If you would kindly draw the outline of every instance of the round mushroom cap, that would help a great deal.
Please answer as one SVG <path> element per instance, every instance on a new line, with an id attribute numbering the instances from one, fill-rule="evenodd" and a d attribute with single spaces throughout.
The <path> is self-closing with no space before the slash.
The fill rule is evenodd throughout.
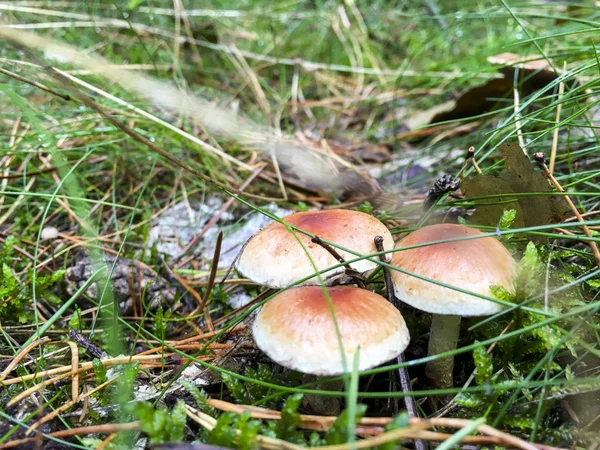
<path id="1" fill-rule="evenodd" d="M 243 275 L 257 283 L 275 288 L 286 287 L 316 273 L 310 260 L 311 258 L 319 272 L 340 263 L 321 246 L 312 242 L 310 237 L 298 231 L 290 232 L 286 226 L 279 222 L 273 222 L 262 229 L 249 240 L 238 259 L 236 267 Z M 375 236 L 382 236 L 384 249 L 392 249 L 394 244 L 393 239 L 388 229 L 377 219 L 367 214 L 350 210 L 337 209 L 295 213 L 282 219 L 286 223 L 362 255 L 368 255 L 377 252 L 374 242 Z M 365 259 L 351 263 L 351 267 L 359 272 L 364 273 L 377 267 L 376 262 Z M 322 274 L 322 280 L 329 285 L 345 272 L 342 266 Z M 337 248 L 338 252 L 346 261 L 357 258 L 357 256 Z M 319 279 L 315 276 L 301 283 L 301 285 L 312 285 L 319 284 Z"/>
<path id="2" fill-rule="evenodd" d="M 260 311 L 253 325 L 253 334 L 256 345 L 274 361 L 285 367 L 309 374 L 324 376 L 341 374 L 352 370 L 355 351 L 360 348 L 358 370 L 366 370 L 398 356 L 408 345 L 410 338 L 408 330 L 400 312 L 384 298 L 379 295 L 363 289 L 339 286 L 327 288 L 338 327 L 346 363 L 345 369 L 331 309 L 321 286 L 307 286 L 286 290 L 268 301 Z"/>
<path id="3" fill-rule="evenodd" d="M 478 294 L 494 298 L 490 286 L 497 285 L 512 291 L 515 272 L 515 262 L 511 255 L 499 241 L 492 237 L 446 242 L 396 252 L 392 255 L 391 264 L 406 271 Z M 467 316 L 480 316 L 493 314 L 503 309 L 500 304 L 435 284 L 392 269 L 391 273 L 396 296 L 402 301 L 420 310 L 435 314 Z M 395 246 L 399 249 L 424 243 L 449 239 L 466 238 L 483 235 L 481 231 L 459 224 L 439 224 L 424 227 L 406 236 Z"/>

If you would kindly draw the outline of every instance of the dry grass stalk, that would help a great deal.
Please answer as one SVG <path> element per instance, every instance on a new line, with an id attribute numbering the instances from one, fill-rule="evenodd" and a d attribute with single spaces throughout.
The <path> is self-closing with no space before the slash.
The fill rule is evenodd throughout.
<path id="1" fill-rule="evenodd" d="M 425 419 L 411 418 L 409 427 L 383 432 L 383 427 L 391 422 L 392 418 L 362 418 L 357 423 L 357 430 L 367 434 L 364 427 L 377 427 L 379 431 L 377 435 L 354 443 L 328 446 L 316 447 L 321 450 L 348 450 L 352 448 L 368 448 L 402 439 L 422 439 L 440 441 L 450 438 L 450 434 L 426 431 L 431 428 L 438 427 L 461 429 L 470 425 L 473 421 L 465 419 L 455 419 L 439 418 Z M 464 438 L 464 442 L 497 445 L 524 450 L 549 450 L 554 448 L 530 443 L 486 425 L 481 425 L 476 429 L 485 436 L 469 436 Z M 240 413 L 248 411 L 253 418 L 268 420 L 277 420 L 281 419 L 281 414 L 277 411 L 243 405 L 237 405 L 213 399 L 208 401 L 210 405 L 220 410 Z M 334 416 L 320 416 L 300 415 L 301 421 L 299 425 L 304 428 L 321 431 L 327 430 L 338 418 Z M 257 442 L 261 448 L 276 450 L 296 450 L 300 447 L 281 440 L 259 436 Z M 217 424 L 215 419 L 186 405 L 188 416 L 210 431 Z"/>
<path id="2" fill-rule="evenodd" d="M 559 134 L 559 129 L 558 125 L 560 121 L 560 117 L 563 105 L 561 101 L 564 91 L 564 82 L 562 79 L 559 84 L 558 96 L 557 101 L 558 103 L 556 112 L 555 123 L 555 127 L 553 131 L 553 138 L 549 166 L 549 171 L 552 175 L 554 172 L 557 151 Z M 563 64 L 563 72 L 566 72 L 566 60 Z"/>
<path id="3" fill-rule="evenodd" d="M 72 400 L 65 403 L 48 414 L 30 426 L 26 433 L 27 436 L 32 433 L 41 425 L 48 422 L 56 417 L 61 413 L 76 404 L 78 400 L 84 399 L 97 392 L 119 379 L 119 376 L 115 376 L 93 389 L 79 397 L 77 400 Z"/>
<path id="4" fill-rule="evenodd" d="M 113 433 L 123 431 L 127 431 L 138 430 L 140 426 L 139 422 L 135 421 L 135 422 L 120 424 L 107 424 L 83 427 L 63 430 L 47 434 L 46 436 L 50 436 L 56 438 L 61 438 L 82 435 L 105 433 Z M 30 438 L 19 439 L 0 444 L 0 450 L 15 448 L 31 448 L 27 445 L 39 440 L 38 436 Z"/>
<path id="5" fill-rule="evenodd" d="M 5 380 L 0 382 L 0 386 L 6 386 L 26 381 L 42 378 L 58 374 L 63 374 L 61 377 L 74 375 L 73 374 L 71 366 L 63 366 L 48 370 Z M 117 365 L 130 364 L 136 362 L 148 362 L 161 361 L 166 355 L 135 355 L 131 356 L 125 356 L 108 359 L 100 361 L 104 367 L 112 367 Z M 76 371 L 76 373 L 81 373 L 93 369 L 93 363 L 91 362 L 80 363 L 80 367 Z M 58 377 L 48 381 L 58 381 Z"/>
<path id="6" fill-rule="evenodd" d="M 38 346 L 47 342 L 51 339 L 45 337 L 34 341 L 30 344 L 21 350 L 13 359 L 0 375 L 0 383 L 1 385 L 8 375 L 14 370 L 21 360 L 27 356 L 29 352 Z"/>

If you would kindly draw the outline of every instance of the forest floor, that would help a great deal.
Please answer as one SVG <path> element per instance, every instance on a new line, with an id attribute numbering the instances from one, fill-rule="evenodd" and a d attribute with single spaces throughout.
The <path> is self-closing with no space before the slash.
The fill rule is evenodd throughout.
<path id="1" fill-rule="evenodd" d="M 109 2 L 0 1 L 1 68 L 0 225 L 0 448 L 120 448 L 205 449 L 207 444 L 233 448 L 296 449 L 309 446 L 329 449 L 480 446 L 532 449 L 600 446 L 600 234 L 599 59 L 595 44 L 600 18 L 598 7 L 547 2 L 437 1 L 408 2 L 364 1 L 270 2 L 259 0 L 199 2 L 172 0 Z M 251 324 L 258 309 L 278 291 L 259 286 L 231 268 L 244 243 L 260 228 L 291 213 L 342 207 L 373 214 L 389 228 L 395 240 L 428 223 L 457 222 L 472 226 L 499 240 L 518 262 L 514 291 L 494 289 L 495 300 L 510 305 L 493 316 L 462 318 L 451 388 L 437 389 L 425 373 L 432 315 L 401 304 L 412 339 L 402 362 L 393 360 L 370 370 L 315 380 L 273 363 L 252 341 Z M 444 174 L 460 181 L 461 188 L 427 195 Z M 367 277 L 367 289 L 386 295 L 380 268 Z M 402 389 L 397 369 L 408 367 L 413 393 Z M 406 415 L 403 398 L 413 396 L 419 418 Z"/>

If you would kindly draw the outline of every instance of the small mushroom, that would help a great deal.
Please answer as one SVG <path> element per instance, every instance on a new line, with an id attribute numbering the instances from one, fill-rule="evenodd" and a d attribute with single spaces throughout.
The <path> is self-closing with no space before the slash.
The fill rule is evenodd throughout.
<path id="1" fill-rule="evenodd" d="M 515 272 L 515 262 L 511 255 L 499 241 L 491 237 L 475 238 L 484 234 L 477 230 L 460 224 L 438 224 L 424 227 L 406 236 L 395 247 L 399 249 L 435 241 L 452 240 L 451 242 L 439 243 L 395 252 L 392 257 L 392 265 L 408 272 L 480 295 L 493 298 L 490 286 L 497 285 L 512 291 Z M 433 314 L 428 352 L 429 356 L 455 350 L 459 336 L 461 316 L 483 316 L 495 314 L 503 308 L 500 304 L 430 282 L 399 271 L 391 271 L 396 296 L 402 301 L 420 310 Z M 429 362 L 426 367 L 426 374 L 436 388 L 447 388 L 453 386 L 453 375 L 454 357 L 446 357 Z M 468 238 L 462 241 L 453 239 Z"/>
<path id="2" fill-rule="evenodd" d="M 306 286 L 287 290 L 275 296 L 263 306 L 253 325 L 253 335 L 257 346 L 274 361 L 283 366 L 303 373 L 324 376 L 337 375 L 351 371 L 355 352 L 360 348 L 358 370 L 366 370 L 398 356 L 407 346 L 411 338 L 401 313 L 383 297 L 367 290 L 345 286 L 327 287 L 330 304 L 321 286 Z"/>
<path id="3" fill-rule="evenodd" d="M 274 288 L 284 288 L 316 273 L 311 259 L 319 272 L 339 263 L 334 256 L 321 245 L 311 241 L 311 237 L 299 231 L 292 232 L 281 222 L 273 222 L 259 231 L 248 241 L 239 258 L 236 265 L 237 270 L 248 278 L 259 284 Z M 393 239 L 388 229 L 377 219 L 367 214 L 349 210 L 337 209 L 295 213 L 282 219 L 286 223 L 320 238 L 362 255 L 368 255 L 377 251 L 373 240 L 376 235 L 384 237 L 383 245 L 386 250 L 393 249 Z M 351 264 L 353 271 L 363 274 L 378 267 L 376 260 L 362 259 Z M 346 271 L 343 266 L 323 273 L 322 278 L 326 284 L 331 285 Z M 341 249 L 336 249 L 341 257 L 346 260 L 356 259 L 356 255 Z M 301 285 L 312 285 L 319 284 L 319 279 L 315 276 L 301 283 Z"/>

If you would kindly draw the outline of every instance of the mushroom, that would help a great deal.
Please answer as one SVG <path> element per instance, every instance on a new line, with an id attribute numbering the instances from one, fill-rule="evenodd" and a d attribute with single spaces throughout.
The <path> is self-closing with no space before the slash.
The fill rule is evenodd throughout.
<path id="1" fill-rule="evenodd" d="M 358 363 L 358 371 L 369 369 L 400 355 L 408 345 L 410 338 L 408 329 L 400 312 L 383 297 L 367 290 L 348 286 L 339 286 L 326 288 L 319 286 L 306 286 L 291 289 L 281 292 L 266 303 L 258 314 L 253 326 L 253 334 L 256 345 L 271 359 L 282 366 L 303 373 L 305 382 L 316 380 L 317 377 L 339 375 L 352 370 L 355 352 L 360 349 Z M 325 401 L 316 396 L 310 395 L 305 397 L 305 401 L 316 413 L 328 415 L 339 413 L 340 405 L 338 399 Z M 339 391 L 342 386 L 340 382 L 320 387 Z"/>
<path id="2" fill-rule="evenodd" d="M 237 270 L 248 278 L 259 284 L 274 288 L 283 288 L 314 275 L 316 270 L 321 271 L 338 264 L 339 260 L 321 244 L 312 241 L 312 237 L 300 232 L 291 232 L 286 225 L 279 222 L 273 222 L 259 231 L 248 241 L 239 258 L 236 265 Z M 295 213 L 282 219 L 287 224 L 361 255 L 368 255 L 377 251 L 373 239 L 378 235 L 383 237 L 385 250 L 393 249 L 393 239 L 388 229 L 377 219 L 367 214 L 349 210 L 335 209 Z M 352 269 L 361 275 L 378 267 L 376 260 L 363 259 L 352 263 Z M 346 270 L 342 266 L 321 274 L 325 284 L 333 284 Z M 356 255 L 339 248 L 338 253 L 344 260 L 355 259 Z M 304 285 L 320 284 L 318 278 L 314 276 L 299 284 Z"/>
<path id="3" fill-rule="evenodd" d="M 399 249 L 435 241 L 452 240 L 452 241 L 398 251 L 393 254 L 391 260 L 392 265 L 410 273 L 393 270 L 391 275 L 396 296 L 402 301 L 420 310 L 433 314 L 428 351 L 428 356 L 455 350 L 459 336 L 461 316 L 482 316 L 495 314 L 503 308 L 500 304 L 415 277 L 411 273 L 473 293 L 488 297 L 494 297 L 489 286 L 498 285 L 512 291 L 515 272 L 515 262 L 511 255 L 499 241 L 491 237 L 473 238 L 483 235 L 481 231 L 459 224 L 437 224 L 424 227 L 406 236 L 395 247 Z M 426 374 L 436 388 L 453 387 L 453 375 L 454 357 L 447 357 L 430 361 L 426 367 Z"/>
<path id="4" fill-rule="evenodd" d="M 326 287 L 331 303 L 327 299 L 323 286 L 303 286 L 283 291 L 267 302 L 258 314 L 253 326 L 253 335 L 257 346 L 274 361 L 285 367 L 304 373 L 322 376 L 338 375 L 352 370 L 352 363 L 356 350 L 360 348 L 358 371 L 366 370 L 398 356 L 408 346 L 410 336 L 402 315 L 391 303 L 381 296 L 367 290 L 346 286 Z"/>

